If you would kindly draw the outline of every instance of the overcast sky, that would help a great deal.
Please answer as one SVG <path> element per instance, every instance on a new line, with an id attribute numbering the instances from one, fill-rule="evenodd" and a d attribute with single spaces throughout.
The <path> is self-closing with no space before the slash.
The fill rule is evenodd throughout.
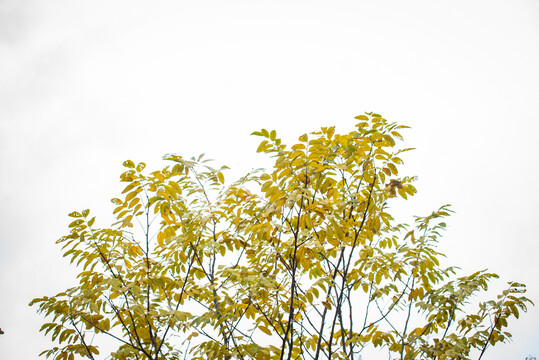
<path id="1" fill-rule="evenodd" d="M 0 0 L 0 326 L 6 333 L 0 337 L 0 359 L 34 359 L 50 342 L 37 332 L 44 320 L 26 305 L 32 298 L 53 294 L 73 285 L 75 269 L 68 266 L 54 240 L 67 233 L 68 211 L 92 208 L 101 226 L 110 225 L 113 206 L 109 201 L 120 189 L 118 178 L 123 160 L 146 161 L 151 169 L 162 166 L 161 157 L 168 152 L 189 156 L 204 153 L 235 170 L 228 177 L 269 164 L 255 153 L 258 140 L 248 134 L 261 128 L 275 129 L 285 140 L 292 141 L 302 133 L 328 125 L 348 132 L 355 123 L 353 117 L 364 112 L 376 111 L 389 120 L 409 125 L 404 146 L 418 148 L 405 157 L 406 167 L 401 173 L 418 176 L 418 195 L 412 200 L 396 204 L 395 212 L 407 220 L 413 215 L 423 215 L 449 202 L 455 211 L 441 245 L 451 263 L 468 272 L 486 268 L 503 276 L 494 286 L 497 290 L 510 280 L 527 283 L 530 297 L 539 303 L 539 235 L 539 198 L 536 181 L 539 177 L 539 4 L 538 0 L 392 1 L 296 1 L 292 0 L 152 1 Z M 524 359 L 529 353 L 539 357 L 539 310 L 534 308 L 511 327 L 515 341 L 489 350 L 487 359 Z"/>

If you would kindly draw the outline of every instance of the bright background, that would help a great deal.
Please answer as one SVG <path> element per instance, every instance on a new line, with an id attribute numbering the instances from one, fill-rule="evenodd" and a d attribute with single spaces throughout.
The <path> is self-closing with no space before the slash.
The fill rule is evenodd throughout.
<path id="1" fill-rule="evenodd" d="M 259 140 L 248 135 L 261 128 L 275 129 L 286 140 L 293 141 L 302 133 L 330 124 L 345 132 L 353 128 L 355 115 L 374 110 L 389 120 L 409 125 L 404 146 L 418 148 L 405 157 L 406 167 L 401 174 L 418 175 L 418 194 L 412 201 L 398 203 L 394 210 L 403 216 L 424 215 L 449 202 L 457 212 L 451 219 L 441 247 L 452 263 L 468 272 L 486 268 L 503 275 L 493 288 L 498 289 L 511 280 L 527 283 L 530 297 L 539 303 L 538 227 L 539 197 L 537 189 L 539 142 L 539 2 L 535 0 L 371 1 L 365 0 L 343 1 L 246 0 L 152 1 L 1 0 L 0 11 L 0 326 L 6 333 L 0 336 L 0 359 L 34 359 L 50 342 L 37 332 L 44 320 L 26 305 L 34 297 L 52 295 L 72 285 L 75 271 L 62 256 L 54 240 L 67 233 L 68 211 L 91 208 L 102 226 L 110 225 L 113 206 L 108 200 L 118 194 L 122 160 L 146 161 L 151 169 L 162 166 L 161 155 L 175 153 L 190 156 L 205 152 L 210 157 L 235 169 L 228 178 L 269 163 L 254 153 Z M 539 309 L 533 308 L 510 328 L 515 341 L 489 350 L 486 359 L 524 359 L 529 353 L 539 357 Z"/>

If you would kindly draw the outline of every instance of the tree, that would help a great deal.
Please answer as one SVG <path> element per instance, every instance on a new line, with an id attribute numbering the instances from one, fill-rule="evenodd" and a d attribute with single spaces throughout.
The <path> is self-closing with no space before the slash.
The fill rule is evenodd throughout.
<path id="1" fill-rule="evenodd" d="M 116 344 L 109 359 L 358 359 L 365 348 L 377 348 L 395 359 L 469 359 L 475 350 L 480 360 L 488 346 L 509 340 L 508 319 L 519 315 L 531 301 L 523 296 L 525 285 L 514 282 L 495 300 L 481 301 L 475 311 L 471 297 L 487 289 L 489 280 L 498 276 L 485 270 L 457 278 L 455 267 L 442 268 L 436 245 L 450 210 L 446 204 L 428 216 L 416 218 L 414 227 L 396 223 L 388 212 L 388 204 L 396 197 L 406 198 L 415 194 L 412 177 L 397 177 L 403 149 L 396 150 L 395 139 L 402 139 L 399 131 L 404 128 L 373 113 L 358 116 L 356 128 L 348 134 L 336 134 L 333 126 L 299 137 L 299 142 L 288 149 L 273 131 L 262 130 L 252 134 L 264 138 L 257 150 L 276 158 L 272 171 L 255 170 L 227 186 L 222 172 L 227 168 L 213 169 L 203 157 L 187 160 L 177 155 L 164 156 L 171 165 L 147 174 L 144 163 L 125 162 L 121 181 L 127 183 L 121 197 L 112 199 L 117 220 L 110 228 L 97 228 L 89 210 L 71 213 L 70 233 L 58 240 L 70 261 L 80 267 L 79 284 L 55 296 L 35 299 L 30 303 L 52 320 L 40 329 L 61 344 L 40 354 L 56 359 L 97 358 L 99 338 L 110 337 Z"/>

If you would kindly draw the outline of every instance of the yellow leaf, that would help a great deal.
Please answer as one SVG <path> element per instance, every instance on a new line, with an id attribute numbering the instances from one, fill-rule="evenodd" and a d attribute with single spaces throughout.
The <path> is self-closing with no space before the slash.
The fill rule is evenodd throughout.
<path id="1" fill-rule="evenodd" d="M 73 221 L 69 224 L 69 228 L 72 228 L 77 226 L 83 223 L 83 220 L 81 219 Z"/>
<path id="2" fill-rule="evenodd" d="M 134 188 L 137 184 L 139 182 L 134 182 L 129 184 L 128 184 L 122 192 L 122 194 L 123 194 L 129 191 Z"/>
<path id="3" fill-rule="evenodd" d="M 273 183 L 272 181 L 268 181 L 264 183 L 261 188 L 261 191 L 265 192 Z"/>
<path id="4" fill-rule="evenodd" d="M 175 181 L 170 181 L 169 180 L 168 185 L 175 190 L 178 194 L 182 194 L 182 189 L 179 184 Z"/>
<path id="5" fill-rule="evenodd" d="M 333 309 L 332 308 L 331 303 L 330 303 L 326 301 L 322 301 L 322 304 L 329 310 Z"/>
<path id="6" fill-rule="evenodd" d="M 307 214 L 304 216 L 305 220 L 305 224 L 308 229 L 312 229 L 313 227 L 313 226 L 310 215 L 308 214 Z"/>
<path id="7" fill-rule="evenodd" d="M 137 171 L 140 172 L 146 167 L 146 164 L 142 162 L 138 164 L 136 168 Z"/>
<path id="8" fill-rule="evenodd" d="M 266 150 L 267 144 L 268 143 L 265 139 L 264 141 L 262 141 L 256 151 L 258 154 L 258 152 L 262 152 Z"/>
<path id="9" fill-rule="evenodd" d="M 258 328 L 259 329 L 263 332 L 268 335 L 272 335 L 272 333 L 268 328 L 263 325 L 259 325 Z"/>
<path id="10" fill-rule="evenodd" d="M 129 193 L 126 197 L 126 201 L 130 201 L 132 199 L 137 195 L 137 191 L 133 191 Z"/>
<path id="11" fill-rule="evenodd" d="M 223 172 L 218 172 L 218 178 L 221 184 L 224 184 L 225 181 L 224 176 L 222 173 Z"/>
<path id="12" fill-rule="evenodd" d="M 388 163 L 387 166 L 391 171 L 394 175 L 398 175 L 398 171 L 395 165 L 391 163 Z"/>
<path id="13" fill-rule="evenodd" d="M 395 146 L 395 142 L 391 136 L 387 135 L 383 135 L 383 138 L 388 141 L 391 145 L 391 146 Z"/>
<path id="14" fill-rule="evenodd" d="M 140 202 L 140 198 L 136 197 L 129 203 L 128 208 L 132 208 L 133 207 Z"/>

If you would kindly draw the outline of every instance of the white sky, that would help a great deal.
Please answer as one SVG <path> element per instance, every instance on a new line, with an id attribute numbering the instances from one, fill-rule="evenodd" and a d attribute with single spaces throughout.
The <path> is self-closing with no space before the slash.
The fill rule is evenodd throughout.
<path id="1" fill-rule="evenodd" d="M 254 152 L 259 141 L 248 134 L 262 127 L 273 129 L 290 142 L 302 133 L 330 124 L 345 132 L 355 125 L 353 117 L 369 110 L 380 113 L 389 120 L 409 125 L 404 146 L 418 148 L 407 156 L 405 174 L 419 176 L 417 198 L 394 207 L 399 216 L 423 215 L 448 202 L 458 212 L 451 219 L 441 246 L 452 263 L 470 271 L 487 268 L 502 275 L 498 287 L 513 279 L 528 284 L 530 298 L 539 302 L 538 232 L 539 198 L 537 189 L 539 144 L 539 2 L 535 0 L 398 1 L 285 1 L 267 0 L 150 1 L 0 0 L 0 326 L 6 333 L 0 337 L 0 359 L 33 359 L 50 343 L 37 332 L 44 320 L 26 305 L 32 298 L 56 293 L 72 285 L 74 271 L 61 256 L 54 240 L 67 233 L 67 212 L 90 207 L 104 226 L 110 225 L 113 206 L 109 201 L 120 189 L 118 177 L 124 159 L 147 162 L 149 167 L 160 167 L 162 154 L 197 155 L 202 152 L 234 169 L 234 174 L 269 164 Z M 534 308 L 511 327 L 515 341 L 489 350 L 487 359 L 524 359 L 529 353 L 539 357 L 539 310 Z"/>

